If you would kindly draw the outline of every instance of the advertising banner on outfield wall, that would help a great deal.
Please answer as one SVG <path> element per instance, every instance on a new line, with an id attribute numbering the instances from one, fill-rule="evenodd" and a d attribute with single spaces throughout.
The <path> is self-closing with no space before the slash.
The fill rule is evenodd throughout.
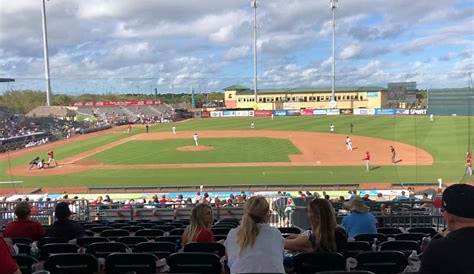
<path id="1" fill-rule="evenodd" d="M 361 109 L 354 109 L 353 112 L 354 115 L 374 115 L 375 113 L 375 109 L 365 109 L 359 108 Z"/>
<path id="2" fill-rule="evenodd" d="M 223 111 L 223 117 L 235 117 L 235 111 Z"/>
<path id="3" fill-rule="evenodd" d="M 193 115 L 194 118 L 201 118 L 201 112 L 194 112 Z"/>
<path id="4" fill-rule="evenodd" d="M 302 110 L 301 111 L 301 115 L 306 116 L 312 116 L 314 111 L 313 109 L 304 109 Z"/>
<path id="5" fill-rule="evenodd" d="M 221 117 L 223 116 L 223 112 L 221 111 L 211 111 L 210 114 L 211 117 L 216 118 Z"/>
<path id="6" fill-rule="evenodd" d="M 249 111 L 235 111 L 235 116 L 238 117 L 248 117 L 249 115 Z"/>
<path id="7" fill-rule="evenodd" d="M 210 118 L 210 112 L 208 111 L 203 111 L 201 114 L 201 118 Z"/>
<path id="8" fill-rule="evenodd" d="M 274 116 L 287 116 L 287 110 L 274 110 L 273 112 Z"/>
<path id="9" fill-rule="evenodd" d="M 396 114 L 396 110 L 394 109 L 375 109 L 375 115 L 394 115 Z"/>
<path id="10" fill-rule="evenodd" d="M 338 109 L 327 109 L 326 112 L 327 110 L 327 115 L 340 115 L 340 110 Z"/>
<path id="11" fill-rule="evenodd" d="M 287 116 L 299 116 L 301 115 L 300 110 L 287 110 L 286 112 Z"/>
<path id="12" fill-rule="evenodd" d="M 325 115 L 327 114 L 327 110 L 325 109 L 316 109 L 314 110 L 313 111 L 313 115 Z"/>
<path id="13" fill-rule="evenodd" d="M 257 110 L 254 112 L 254 116 L 259 117 L 267 117 L 272 115 L 272 111 L 270 110 Z"/>
<path id="14" fill-rule="evenodd" d="M 252 110 L 251 109 L 248 113 L 249 115 L 247 116 L 251 117 L 254 117 L 255 116 L 255 112 Z"/>

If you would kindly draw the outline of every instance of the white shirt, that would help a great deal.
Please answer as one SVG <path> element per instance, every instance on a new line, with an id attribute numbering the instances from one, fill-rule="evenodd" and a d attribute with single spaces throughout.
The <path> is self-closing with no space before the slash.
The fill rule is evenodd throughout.
<path id="1" fill-rule="evenodd" d="M 195 141 L 198 140 L 198 135 L 196 134 L 194 134 L 193 137 Z"/>
<path id="2" fill-rule="evenodd" d="M 251 247 L 247 247 L 240 255 L 240 249 L 237 243 L 237 233 L 239 228 L 232 229 L 228 234 L 225 243 L 227 255 L 228 265 L 232 274 L 243 273 L 285 273 L 283 264 L 284 254 L 284 240 L 279 230 L 275 228 L 271 227 L 267 224 L 259 224 L 260 231 L 253 246 Z"/>

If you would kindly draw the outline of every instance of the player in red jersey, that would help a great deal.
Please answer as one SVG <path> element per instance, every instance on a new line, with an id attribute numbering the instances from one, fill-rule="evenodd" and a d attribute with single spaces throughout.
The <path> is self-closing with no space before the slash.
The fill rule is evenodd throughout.
<path id="1" fill-rule="evenodd" d="M 467 175 L 472 176 L 472 154 L 469 152 L 467 152 L 466 160 L 465 167 L 466 165 L 465 174 L 469 174 Z"/>
<path id="2" fill-rule="evenodd" d="M 366 170 L 368 173 L 370 170 L 370 157 L 371 159 L 369 151 L 366 151 L 366 155 L 365 158 L 362 159 L 364 162 L 365 160 Z"/>

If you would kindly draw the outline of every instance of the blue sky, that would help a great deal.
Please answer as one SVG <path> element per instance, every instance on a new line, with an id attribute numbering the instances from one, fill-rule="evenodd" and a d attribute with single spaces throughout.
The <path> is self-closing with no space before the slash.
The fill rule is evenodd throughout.
<path id="1" fill-rule="evenodd" d="M 47 4 L 51 70 L 53 92 L 70 93 L 93 92 L 150 92 L 156 87 L 160 92 L 197 90 L 216 91 L 234 83 L 252 87 L 253 65 L 252 30 L 253 18 L 249 0 L 173 0 L 50 0 Z M 473 72 L 474 26 L 474 0 L 376 0 L 340 0 L 337 12 L 336 48 L 337 56 L 337 86 L 385 85 L 389 82 L 404 81 L 417 81 L 420 88 L 454 87 L 467 86 L 469 72 Z M 259 87 L 267 88 L 329 87 L 331 70 L 331 29 L 329 1 L 299 0 L 263 0 L 259 2 L 258 15 Z M 29 88 L 44 89 L 41 20 L 41 1 L 23 0 L 0 0 L 0 77 L 12 77 L 18 79 L 16 83 L 0 86 L 0 90 Z"/>

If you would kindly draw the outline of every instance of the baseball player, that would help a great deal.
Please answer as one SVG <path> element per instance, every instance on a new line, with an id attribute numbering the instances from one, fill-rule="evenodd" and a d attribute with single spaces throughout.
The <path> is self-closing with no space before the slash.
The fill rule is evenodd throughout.
<path id="1" fill-rule="evenodd" d="M 333 133 L 334 133 L 335 129 L 335 127 L 333 123 L 331 123 L 330 126 L 330 132 Z"/>
<path id="2" fill-rule="evenodd" d="M 370 170 L 370 155 L 369 151 L 366 151 L 366 157 L 361 160 L 365 161 L 366 169 L 367 172 L 371 171 Z"/>
<path id="3" fill-rule="evenodd" d="M 57 162 L 55 160 L 54 156 L 54 152 L 55 151 L 52 150 L 48 151 L 47 156 L 48 154 L 48 160 L 47 164 L 49 166 L 47 167 L 52 166 L 50 165 L 54 163 L 54 166 L 57 166 Z"/>
<path id="4" fill-rule="evenodd" d="M 429 118 L 430 116 L 430 121 L 433 122 L 434 120 L 434 116 L 435 115 L 431 114 L 430 114 Z"/>
<path id="5" fill-rule="evenodd" d="M 34 168 L 32 167 L 37 167 L 39 160 L 40 162 L 40 157 L 36 156 L 34 159 L 29 162 L 30 166 L 29 170 L 30 169 Z"/>
<path id="6" fill-rule="evenodd" d="M 172 128 L 172 133 L 175 134 L 176 134 L 176 128 L 174 125 Z"/>
<path id="7" fill-rule="evenodd" d="M 129 122 L 129 124 L 127 128 L 127 133 L 130 134 L 132 130 L 132 126 Z"/>
<path id="8" fill-rule="evenodd" d="M 348 151 L 352 151 L 353 150 L 352 145 L 352 141 L 350 137 L 348 136 L 347 135 L 345 142 L 346 148 Z"/>
<path id="9" fill-rule="evenodd" d="M 197 145 L 198 147 L 198 141 L 199 137 L 197 133 L 194 133 L 193 135 L 193 139 L 196 147 Z"/>
<path id="10" fill-rule="evenodd" d="M 390 146 L 391 160 L 391 161 L 394 165 L 396 162 L 396 151 L 393 146 Z"/>
<path id="11" fill-rule="evenodd" d="M 145 124 L 146 132 L 147 133 L 149 133 L 149 124 L 147 123 Z"/>
<path id="12" fill-rule="evenodd" d="M 469 152 L 467 152 L 466 161 L 466 165 L 465 163 L 466 168 L 465 170 L 465 174 L 469 174 L 467 175 L 472 176 L 472 154 Z"/>
<path id="13" fill-rule="evenodd" d="M 255 124 L 253 120 L 250 125 L 250 128 L 253 129 L 255 128 Z"/>

